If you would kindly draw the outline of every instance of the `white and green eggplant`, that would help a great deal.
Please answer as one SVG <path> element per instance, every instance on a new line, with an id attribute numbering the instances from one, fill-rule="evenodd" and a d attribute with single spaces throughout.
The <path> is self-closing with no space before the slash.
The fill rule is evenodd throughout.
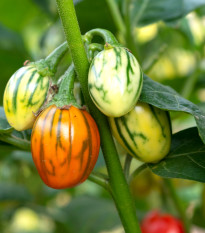
<path id="1" fill-rule="evenodd" d="M 34 122 L 37 114 L 46 102 L 48 99 L 49 89 L 51 82 L 53 76 L 61 59 L 64 55 L 68 49 L 67 42 L 64 42 L 51 53 L 46 59 L 42 59 L 38 61 L 34 62 L 26 62 L 24 66 L 19 69 L 12 75 L 7 84 L 4 92 L 3 103 L 6 116 L 9 123 L 16 130 L 20 131 L 32 128 Z"/>
<path id="2" fill-rule="evenodd" d="M 89 70 L 88 79 L 88 87 L 90 95 L 93 101 L 98 108 L 106 115 L 112 117 L 119 117 L 127 113 L 132 110 L 136 103 L 140 95 L 142 87 L 143 81 L 143 75 L 141 69 L 137 60 L 132 53 L 129 52 L 126 48 L 120 47 L 112 47 L 104 50 L 97 54 L 94 58 L 92 62 Z"/>
<path id="3" fill-rule="evenodd" d="M 4 94 L 3 103 L 6 116 L 9 123 L 12 127 L 19 131 L 28 129 L 32 128 L 35 118 L 36 118 L 35 113 L 37 113 L 46 100 L 49 88 L 49 77 L 44 77 L 39 74 L 36 66 L 30 64 L 21 68 L 14 73 L 9 80 L 5 89 Z"/>
<path id="4" fill-rule="evenodd" d="M 125 149 L 129 154 L 138 159 L 144 162 L 151 163 L 155 163 L 159 161 L 165 157 L 168 153 L 170 149 L 171 141 L 171 127 L 168 112 L 165 111 L 148 104 L 140 102 L 138 102 L 134 109 L 125 115 L 121 117 L 117 118 L 109 118 L 110 126 L 113 134 L 116 139 Z"/>

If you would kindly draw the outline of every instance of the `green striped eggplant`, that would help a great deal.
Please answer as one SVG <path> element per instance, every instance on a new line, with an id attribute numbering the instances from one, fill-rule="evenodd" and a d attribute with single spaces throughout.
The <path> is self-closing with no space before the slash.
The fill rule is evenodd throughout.
<path id="1" fill-rule="evenodd" d="M 170 149 L 171 141 L 171 127 L 168 112 L 165 111 L 148 104 L 140 102 L 138 102 L 134 109 L 127 114 L 121 117 L 117 118 L 109 118 L 110 127 L 114 136 L 117 140 L 125 149 L 129 154 L 138 159 L 144 162 L 152 163 L 156 163 L 167 155 Z"/>
<path id="2" fill-rule="evenodd" d="M 34 122 L 35 118 L 35 113 L 37 113 L 45 101 L 46 99 L 49 88 L 49 77 L 44 77 L 39 74 L 35 65 L 28 64 L 15 72 L 9 80 L 5 89 L 4 94 L 3 103 L 6 116 L 9 123 L 12 127 L 19 131 L 24 130 L 31 128 Z"/>
<path id="3" fill-rule="evenodd" d="M 140 95 L 142 87 L 143 81 L 143 75 L 140 67 L 135 57 L 126 49 L 122 47 L 113 47 L 104 50 L 97 54 L 94 58 L 92 62 L 89 70 L 88 79 L 88 87 L 90 95 L 93 101 L 98 108 L 106 115 L 112 117 L 119 117 L 129 112 L 135 105 Z"/>

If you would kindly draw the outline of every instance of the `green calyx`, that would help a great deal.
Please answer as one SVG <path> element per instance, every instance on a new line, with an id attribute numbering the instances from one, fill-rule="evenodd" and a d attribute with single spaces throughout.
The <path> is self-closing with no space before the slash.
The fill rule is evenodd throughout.
<path id="1" fill-rule="evenodd" d="M 107 50 L 112 49 L 114 46 L 110 45 L 112 44 L 107 43 L 104 45 L 104 49 Z M 116 47 L 117 46 L 115 46 L 115 47 Z"/>
<path id="2" fill-rule="evenodd" d="M 60 108 L 69 108 L 70 105 L 74 106 L 78 108 L 82 108 L 81 107 L 76 101 L 73 92 L 75 76 L 76 76 L 73 63 L 68 69 L 60 79 L 62 80 L 60 84 L 58 93 L 57 93 L 49 103 L 47 106 L 47 107 L 51 105 L 55 105 Z"/>
<path id="3" fill-rule="evenodd" d="M 51 70 L 48 63 L 47 63 L 45 59 L 41 59 L 41 60 L 34 62 L 29 63 L 29 65 L 31 65 L 35 66 L 39 74 L 43 77 L 52 77 L 54 74 Z"/>

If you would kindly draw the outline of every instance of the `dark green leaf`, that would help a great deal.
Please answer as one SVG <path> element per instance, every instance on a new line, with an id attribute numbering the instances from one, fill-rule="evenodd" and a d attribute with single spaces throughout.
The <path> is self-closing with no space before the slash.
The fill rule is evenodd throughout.
<path id="1" fill-rule="evenodd" d="M 13 32 L 6 28 L 1 26 L 1 23 L 0 26 L 0 55 L 1 53 L 0 60 L 0 67 L 2 67 L 1 72 L 1 80 L 0 93 L 2 93 L 0 96 L 0 105 L 2 105 L 2 102 L 4 90 L 6 84 L 13 73 L 22 66 L 23 66 L 24 61 L 29 58 L 28 54 L 25 49 L 22 37 L 18 34 Z"/>
<path id="2" fill-rule="evenodd" d="M 131 14 L 131 22 L 133 22 L 133 24 L 139 23 L 143 25 L 149 24 L 160 20 L 174 20 L 178 18 L 180 18 L 184 16 L 190 12 L 204 5 L 205 5 L 205 0 L 153 0 L 133 0 L 133 2 Z"/>
<path id="3" fill-rule="evenodd" d="M 55 1 L 45 0 L 31 0 L 36 4 L 45 12 L 51 17 L 52 17 L 52 18 L 56 16 L 57 12 L 56 5 L 55 6 Z M 52 9 L 54 8 L 55 10 Z"/>
<path id="4" fill-rule="evenodd" d="M 31 196 L 27 189 L 25 187 L 15 184 L 4 183 L 0 183 L 0 202 L 5 201 L 29 201 L 31 198 Z"/>
<path id="5" fill-rule="evenodd" d="M 110 230 L 120 225 L 120 220 L 118 216 L 117 211 L 112 201 L 108 200 L 98 199 L 94 197 L 89 197 L 83 196 L 85 197 L 81 197 L 73 199 L 69 205 L 65 208 L 63 208 L 63 211 L 65 211 L 65 215 L 67 220 L 66 224 L 67 223 L 71 229 L 71 232 L 88 233 L 98 233 L 104 231 Z"/>
<path id="6" fill-rule="evenodd" d="M 33 163 L 31 152 L 22 151 L 18 150 L 14 150 L 11 154 L 10 160 L 11 159 L 15 161 L 21 161 L 25 162 L 30 165 L 33 166 L 34 166 L 34 161 Z"/>
<path id="7" fill-rule="evenodd" d="M 200 16 L 204 16 L 205 14 L 205 6 L 200 7 L 199 9 L 197 9 L 196 13 Z"/>
<path id="8" fill-rule="evenodd" d="M 170 152 L 166 158 L 161 161 L 157 164 L 149 164 L 149 166 L 154 173 L 158 175 L 163 177 L 174 178 L 179 178 L 193 180 L 203 182 L 205 182 L 205 146 L 198 135 L 197 129 L 196 127 L 190 128 L 179 132 L 173 135 L 171 148 Z"/>
<path id="9" fill-rule="evenodd" d="M 31 1 L 25 0 L 14 0 L 16 1 L 10 0 L 1 0 L 0 3 L 0 20 L 2 24 L 3 25 L 15 31 L 19 31 L 23 30 L 25 26 L 32 22 L 36 17 L 38 15 L 42 16 L 43 14 L 35 3 Z"/>
<path id="10" fill-rule="evenodd" d="M 0 107 L 0 133 L 7 133 L 12 131 L 13 129 L 9 124 L 7 121 L 4 111 L 3 107 Z"/>
<path id="11" fill-rule="evenodd" d="M 197 206 L 197 208 L 196 208 L 192 219 L 192 223 L 197 226 L 200 227 L 205 228 L 205 213 L 203 207 L 205 206 L 201 205 L 203 206 Z"/>
<path id="12" fill-rule="evenodd" d="M 81 30 L 82 34 L 94 28 L 104 28 L 110 30 L 114 33 L 116 29 L 109 11 L 105 0 L 76 0 L 75 7 L 77 15 Z"/>
<path id="13" fill-rule="evenodd" d="M 199 134 L 205 144 L 205 113 L 200 110 L 200 108 L 191 102 L 187 100 L 182 97 L 175 91 L 171 88 L 167 86 L 165 86 L 159 83 L 152 80 L 145 75 L 144 76 L 144 80 L 143 87 L 140 98 L 141 101 L 144 102 L 148 103 L 162 109 L 170 111 L 174 111 L 185 112 L 193 115 L 197 124 Z"/>
<path id="14" fill-rule="evenodd" d="M 120 220 L 113 202 L 111 200 L 103 199 L 98 198 L 84 195 L 84 196 L 77 197 L 71 200 L 67 206 L 60 208 L 50 208 L 50 212 L 46 207 L 34 205 L 30 206 L 37 212 L 47 215 L 56 221 L 62 223 L 64 223 L 69 232 L 84 233 L 97 233 L 109 231 L 113 229 L 121 226 Z"/>
<path id="15" fill-rule="evenodd" d="M 29 164 L 30 165 L 34 166 L 33 160 L 32 159 L 31 152 L 19 150 L 20 149 L 7 143 L 3 142 L 0 141 L 0 160 L 6 160 L 19 161 L 23 161 Z"/>
<path id="16" fill-rule="evenodd" d="M 4 159 L 5 157 L 9 157 L 17 148 L 7 143 L 0 141 L 0 160 Z"/>

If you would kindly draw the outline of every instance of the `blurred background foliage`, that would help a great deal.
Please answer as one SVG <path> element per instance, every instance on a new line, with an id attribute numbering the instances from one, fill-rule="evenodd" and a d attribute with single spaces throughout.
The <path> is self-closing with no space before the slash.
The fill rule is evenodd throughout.
<path id="1" fill-rule="evenodd" d="M 22 151 L 4 143 L 0 143 L 0 233 L 53 233 L 57 232 L 76 233 L 90 233 L 123 232 L 120 223 L 116 210 L 109 195 L 101 188 L 88 181 L 75 188 L 63 190 L 54 190 L 45 186 L 40 179 L 32 161 L 30 152 Z M 130 0 L 130 12 L 131 22 L 136 25 L 133 34 L 137 41 L 138 55 L 143 69 L 148 76 L 155 80 L 171 86 L 183 96 L 197 104 L 205 111 L 205 0 Z M 54 0 L 0 0 L 0 64 L 1 70 L 0 105 L 2 105 L 3 91 L 8 80 L 15 71 L 22 66 L 25 60 L 33 61 L 45 57 L 55 48 L 65 40 Z M 161 178 L 147 171 L 130 181 L 130 188 L 136 204 L 138 216 L 141 220 L 145 213 L 151 209 L 156 208 L 177 215 L 177 213 L 168 197 L 166 188 Z M 123 37 L 114 24 L 110 10 L 105 0 L 74 0 L 82 34 L 93 28 L 99 27 L 111 30 L 117 37 L 121 43 L 126 44 Z M 200 183 L 178 179 L 174 181 L 178 193 L 183 203 L 187 208 L 189 218 L 193 220 L 196 227 L 205 228 L 205 185 Z M 193 118 L 186 114 L 172 113 L 173 133 L 195 125 Z M 69 53 L 64 59 L 57 74 L 61 74 L 70 61 Z M 95 169 L 106 172 L 102 154 L 101 155 Z M 124 0 L 116 0 L 123 15 Z M 140 163 L 134 160 L 130 170 L 135 169 Z M 122 163 L 125 157 L 123 149 L 119 147 Z"/>

